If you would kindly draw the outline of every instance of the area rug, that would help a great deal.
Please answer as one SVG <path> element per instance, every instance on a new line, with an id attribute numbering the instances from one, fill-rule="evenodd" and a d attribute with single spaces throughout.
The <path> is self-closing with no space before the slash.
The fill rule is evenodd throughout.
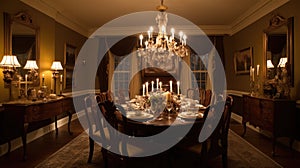
<path id="1" fill-rule="evenodd" d="M 36 168 L 56 168 L 60 167 L 67 168 L 78 168 L 85 167 L 89 168 L 100 167 L 104 167 L 102 156 L 100 151 L 101 147 L 95 144 L 95 149 L 93 159 L 93 163 L 87 163 L 88 156 L 89 152 L 88 139 L 88 135 L 84 132 L 81 134 L 52 155 L 42 162 L 37 165 Z M 272 168 L 279 168 L 283 166 L 281 166 L 256 148 L 232 131 L 230 131 L 228 141 L 229 139 L 228 162 L 228 167 L 233 168 L 249 167 Z M 222 167 L 221 160 L 220 159 L 210 167 Z M 191 166 L 183 162 L 180 163 L 186 168 Z"/>

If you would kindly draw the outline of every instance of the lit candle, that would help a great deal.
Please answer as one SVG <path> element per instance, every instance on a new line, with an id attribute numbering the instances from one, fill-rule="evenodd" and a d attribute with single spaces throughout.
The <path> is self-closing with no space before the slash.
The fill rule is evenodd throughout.
<path id="1" fill-rule="evenodd" d="M 145 96 L 145 84 L 142 85 L 143 89 L 142 95 Z"/>
<path id="2" fill-rule="evenodd" d="M 160 87 L 160 91 L 162 91 L 162 82 L 159 82 Z"/>
<path id="3" fill-rule="evenodd" d="M 252 80 L 255 81 L 254 74 L 255 70 L 256 69 L 252 68 Z"/>
<path id="4" fill-rule="evenodd" d="M 19 77 L 18 90 L 19 88 L 19 98 L 21 95 L 21 77 Z"/>
<path id="5" fill-rule="evenodd" d="M 27 96 L 27 81 L 28 75 L 26 73 L 25 78 L 25 96 Z"/>
<path id="6" fill-rule="evenodd" d="M 141 33 L 139 37 L 140 39 L 140 47 L 142 47 L 143 35 Z"/>
<path id="7" fill-rule="evenodd" d="M 158 92 L 159 82 L 159 78 L 156 78 L 156 89 Z"/>
<path id="8" fill-rule="evenodd" d="M 172 85 L 172 81 L 170 81 L 170 92 L 172 93 L 173 92 Z"/>
<path id="9" fill-rule="evenodd" d="M 62 84 L 63 80 L 63 75 L 60 75 L 60 94 L 62 94 L 62 90 L 63 88 Z"/>
<path id="10" fill-rule="evenodd" d="M 181 82 L 177 81 L 177 93 L 179 96 L 180 92 L 180 83 Z"/>
<path id="11" fill-rule="evenodd" d="M 154 81 L 151 81 L 151 91 L 154 92 Z"/>
<path id="12" fill-rule="evenodd" d="M 51 82 L 51 91 L 54 90 L 54 75 L 52 73 Z"/>
<path id="13" fill-rule="evenodd" d="M 259 76 L 259 69 L 260 65 L 257 65 L 257 76 Z"/>
<path id="14" fill-rule="evenodd" d="M 181 30 L 179 33 L 180 39 L 180 44 L 182 42 L 183 32 Z"/>
<path id="15" fill-rule="evenodd" d="M 252 66 L 250 66 L 250 82 L 252 79 Z"/>
<path id="16" fill-rule="evenodd" d="M 148 39 L 150 40 L 151 36 L 150 30 L 147 31 L 148 35 Z"/>
<path id="17" fill-rule="evenodd" d="M 146 83 L 146 96 L 148 96 L 148 87 L 149 83 L 147 81 Z"/>
<path id="18" fill-rule="evenodd" d="M 175 29 L 173 28 L 171 28 L 171 36 L 172 40 L 171 38 L 172 41 L 174 39 Z"/>
<path id="19" fill-rule="evenodd" d="M 186 45 L 186 41 L 187 37 L 186 35 L 183 35 L 183 45 Z"/>
<path id="20" fill-rule="evenodd" d="M 153 29 L 152 25 L 149 29 L 150 33 L 150 39 L 152 37 Z"/>

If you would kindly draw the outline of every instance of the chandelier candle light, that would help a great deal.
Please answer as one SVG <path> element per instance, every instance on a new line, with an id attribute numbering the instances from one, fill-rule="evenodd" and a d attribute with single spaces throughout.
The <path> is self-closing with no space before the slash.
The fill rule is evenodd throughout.
<path id="1" fill-rule="evenodd" d="M 182 57 L 184 57 L 188 55 L 188 50 L 186 46 L 186 41 L 187 37 L 181 30 L 179 33 L 179 45 L 176 41 L 175 36 L 175 29 L 173 28 L 170 29 L 171 35 L 168 37 L 166 32 L 168 19 L 166 11 L 168 7 L 164 5 L 163 4 L 163 0 L 161 0 L 161 5 L 156 8 L 159 12 L 157 16 L 156 17 L 156 21 L 158 25 L 158 33 L 156 37 L 156 39 L 153 34 L 154 28 L 151 26 L 147 32 L 148 38 L 147 38 L 144 43 L 144 38 L 143 34 L 139 34 L 140 45 L 138 51 L 138 55 L 141 56 L 162 55 L 166 57 L 171 57 L 175 55 Z"/>

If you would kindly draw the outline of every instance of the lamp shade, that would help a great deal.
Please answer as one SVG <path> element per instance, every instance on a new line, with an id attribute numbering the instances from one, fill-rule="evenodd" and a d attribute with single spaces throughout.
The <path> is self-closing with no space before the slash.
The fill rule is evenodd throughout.
<path id="1" fill-rule="evenodd" d="M 38 69 L 38 67 L 36 63 L 36 60 L 27 60 L 26 64 L 25 65 L 24 69 Z"/>
<path id="2" fill-rule="evenodd" d="M 21 67 L 20 63 L 18 61 L 17 57 L 14 55 L 4 55 L 1 62 L 0 61 L 0 66 L 3 67 Z"/>
<path id="3" fill-rule="evenodd" d="M 63 68 L 60 61 L 54 61 L 51 67 L 51 70 L 55 70 L 55 71 L 59 70 L 63 70 Z"/>
<path id="4" fill-rule="evenodd" d="M 285 67 L 285 65 L 287 62 L 287 57 L 282 57 L 284 58 L 280 58 L 280 60 L 278 66 L 279 67 Z"/>
<path id="5" fill-rule="evenodd" d="M 273 65 L 271 60 L 267 60 L 267 68 L 274 68 L 274 65 Z"/>

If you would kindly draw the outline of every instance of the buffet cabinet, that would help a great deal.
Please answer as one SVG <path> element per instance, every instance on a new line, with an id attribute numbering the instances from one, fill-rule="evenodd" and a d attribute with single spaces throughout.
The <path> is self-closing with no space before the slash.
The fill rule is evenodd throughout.
<path id="1" fill-rule="evenodd" d="M 4 110 L 0 113 L 3 120 L 1 124 L 2 128 L 0 133 L 1 137 L 0 136 L 1 141 L 8 142 L 8 154 L 10 151 L 11 145 L 10 140 L 18 137 L 21 135 L 23 146 L 23 159 L 26 160 L 27 155 L 26 151 L 27 143 L 27 134 L 29 125 L 41 121 L 52 118 L 54 118 L 56 132 L 56 136 L 58 134 L 57 121 L 57 116 L 64 113 L 68 114 L 69 118 L 68 123 L 68 130 L 71 135 L 72 133 L 70 129 L 70 125 L 72 117 L 72 115 L 75 111 L 73 106 L 73 102 L 72 97 L 60 97 L 56 99 L 50 99 L 46 101 L 42 100 L 33 101 L 29 100 L 19 100 L 3 103 Z"/>
<path id="2" fill-rule="evenodd" d="M 244 129 L 243 137 L 246 132 L 246 123 L 249 122 L 249 124 L 255 126 L 253 127 L 258 127 L 262 130 L 270 132 L 272 135 L 272 154 L 275 155 L 276 137 L 290 137 L 290 146 L 292 150 L 292 145 L 294 140 L 296 121 L 295 117 L 296 115 L 296 105 L 295 101 L 286 99 L 271 99 L 259 97 L 256 97 L 248 95 L 243 95 L 243 108 L 242 121 Z"/>

